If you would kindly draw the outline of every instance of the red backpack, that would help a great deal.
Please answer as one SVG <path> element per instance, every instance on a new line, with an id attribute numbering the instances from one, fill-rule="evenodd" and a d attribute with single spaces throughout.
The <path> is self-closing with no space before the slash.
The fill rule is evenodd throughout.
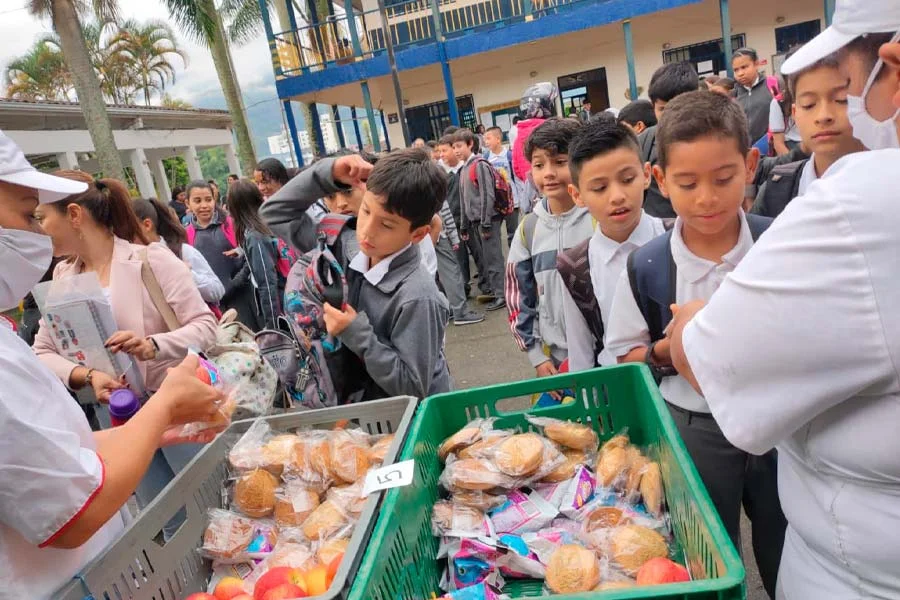
<path id="1" fill-rule="evenodd" d="M 509 182 L 483 157 L 478 157 L 470 164 L 469 175 L 470 181 L 477 187 L 479 184 L 477 176 L 477 166 L 481 161 L 490 169 L 493 181 L 494 189 L 494 210 L 496 214 L 503 216 L 507 216 L 511 214 L 515 211 L 515 202 L 511 190 Z"/>

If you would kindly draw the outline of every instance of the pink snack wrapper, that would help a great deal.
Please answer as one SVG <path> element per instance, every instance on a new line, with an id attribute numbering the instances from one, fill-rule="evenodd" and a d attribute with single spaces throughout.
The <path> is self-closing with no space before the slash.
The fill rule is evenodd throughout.
<path id="1" fill-rule="evenodd" d="M 489 513 L 490 519 L 497 534 L 509 533 L 518 534 L 540 530 L 548 526 L 558 514 L 558 510 L 544 499 L 539 492 L 533 491 L 527 496 L 519 490 L 515 490 L 508 493 L 506 503 Z"/>

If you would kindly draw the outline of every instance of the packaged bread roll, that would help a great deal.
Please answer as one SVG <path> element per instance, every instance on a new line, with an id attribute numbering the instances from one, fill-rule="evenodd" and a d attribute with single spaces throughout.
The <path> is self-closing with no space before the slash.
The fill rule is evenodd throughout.
<path id="1" fill-rule="evenodd" d="M 349 537 L 330 540 L 322 545 L 318 550 L 316 554 L 317 559 L 320 564 L 327 567 L 338 557 L 345 553 L 349 545 Z"/>
<path id="2" fill-rule="evenodd" d="M 578 467 L 586 463 L 587 457 L 582 451 L 569 449 L 563 452 L 565 461 L 548 474 L 541 479 L 541 482 L 548 483 L 557 483 L 568 480 L 575 476 L 575 473 Z"/>
<path id="3" fill-rule="evenodd" d="M 623 449 L 629 445 L 630 441 L 628 435 L 623 433 L 612 437 L 603 444 L 600 449 L 600 456 L 612 449 L 617 448 L 621 448 Z"/>
<path id="4" fill-rule="evenodd" d="M 612 447 L 605 452 L 602 452 L 598 461 L 596 469 L 596 475 L 598 483 L 608 487 L 620 483 L 624 484 L 624 482 L 629 464 L 628 455 L 626 449 L 622 447 Z"/>
<path id="5" fill-rule="evenodd" d="M 289 484 L 276 493 L 276 502 L 274 510 L 274 518 L 279 527 L 292 527 L 302 525 L 320 503 L 318 493 L 302 486 Z"/>
<path id="6" fill-rule="evenodd" d="M 599 443 L 599 437 L 591 427 L 580 423 L 544 417 L 526 416 L 527 420 L 534 425 L 542 428 L 544 436 L 563 447 L 588 453 L 596 453 Z"/>
<path id="7" fill-rule="evenodd" d="M 492 430 L 482 434 L 482 438 L 478 441 L 464 448 L 457 452 L 458 458 L 490 458 L 493 454 L 493 450 L 502 442 L 513 435 L 512 432 L 501 430 Z"/>
<path id="8" fill-rule="evenodd" d="M 616 529 L 612 535 L 611 544 L 612 557 L 619 566 L 629 575 L 635 575 L 642 565 L 652 558 L 668 556 L 668 550 L 664 537 L 657 532 L 646 527 L 630 524 Z"/>
<path id="9" fill-rule="evenodd" d="M 287 567 L 304 571 L 314 568 L 318 564 L 315 554 L 307 544 L 279 540 L 279 541 L 270 555 L 265 562 L 265 566 L 269 569 L 277 567 Z"/>
<path id="10" fill-rule="evenodd" d="M 336 480 L 343 483 L 353 483 L 363 478 L 370 467 L 370 448 L 358 442 L 352 437 L 337 431 L 332 438 L 330 462 L 331 472 Z"/>
<path id="11" fill-rule="evenodd" d="M 371 447 L 369 453 L 369 460 L 371 464 L 383 464 L 385 457 L 391 446 L 394 440 L 394 433 L 380 437 Z"/>
<path id="12" fill-rule="evenodd" d="M 658 518 L 662 516 L 663 512 L 663 492 L 662 479 L 659 464 L 655 462 L 650 462 L 644 467 L 642 476 L 640 482 L 640 492 L 645 506 L 650 514 Z"/>
<path id="13" fill-rule="evenodd" d="M 254 525 L 252 520 L 232 512 L 220 509 L 211 509 L 208 514 L 208 523 L 204 533 L 201 554 L 209 559 L 229 561 L 242 558 L 246 553 L 254 534 Z"/>
<path id="14" fill-rule="evenodd" d="M 284 434 L 275 437 L 270 440 L 263 446 L 261 451 L 262 457 L 261 467 L 272 473 L 276 476 L 281 476 L 285 466 L 291 461 L 294 446 L 298 441 L 297 435 L 291 434 Z"/>
<path id="15" fill-rule="evenodd" d="M 261 469 L 257 469 L 240 477 L 236 483 L 233 502 L 234 507 L 250 517 L 261 518 L 272 514 L 275 504 L 275 494 L 279 484 L 279 480 L 269 472 Z"/>
<path id="16" fill-rule="evenodd" d="M 317 507 L 302 526 L 302 531 L 307 538 L 314 541 L 327 540 L 343 529 L 349 523 L 349 515 L 332 500 L 326 500 Z"/>
<path id="17" fill-rule="evenodd" d="M 539 435 L 532 433 L 525 433 L 511 436 L 497 445 L 493 457 L 493 462 L 501 472 L 513 477 L 523 477 L 533 474 L 541 466 L 545 448 L 543 439 Z"/>
<path id="18" fill-rule="evenodd" d="M 484 524 L 485 516 L 483 512 L 477 509 L 459 504 L 446 500 L 441 500 L 435 503 L 432 513 L 432 530 L 435 536 L 442 536 L 452 532 L 470 533 L 474 535 L 479 535 L 485 532 Z"/>
<path id="19" fill-rule="evenodd" d="M 326 498 L 333 501 L 351 516 L 357 517 L 362 513 L 368 498 L 361 495 L 364 485 L 364 479 L 361 479 L 352 484 L 340 486 L 335 486 L 329 489 L 327 493 Z"/>
<path id="20" fill-rule="evenodd" d="M 468 491 L 464 490 L 455 492 L 452 496 L 452 501 L 460 505 L 472 507 L 485 512 L 503 505 L 507 500 L 507 496 L 500 494 L 492 494 L 480 491 Z"/>
<path id="21" fill-rule="evenodd" d="M 298 434 L 298 442 L 293 446 L 291 461 L 285 467 L 285 478 L 298 478 L 305 482 L 310 487 L 323 494 L 333 481 L 332 456 L 329 432 L 321 431 L 309 431 Z"/>
<path id="22" fill-rule="evenodd" d="M 515 485 L 516 480 L 503 473 L 490 461 L 483 459 L 460 459 L 448 463 L 439 480 L 442 486 L 449 490 L 459 490 L 484 491 L 499 488 L 510 489 Z"/>
<path id="23" fill-rule="evenodd" d="M 551 555 L 546 568 L 546 586 L 555 594 L 572 594 L 590 591 L 597 587 L 601 578 L 599 561 L 593 552 L 581 546 L 573 544 L 559 546 Z"/>

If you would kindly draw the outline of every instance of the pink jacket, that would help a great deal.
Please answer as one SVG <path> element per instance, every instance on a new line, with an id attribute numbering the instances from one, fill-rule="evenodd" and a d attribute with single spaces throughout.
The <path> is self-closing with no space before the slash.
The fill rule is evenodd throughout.
<path id="1" fill-rule="evenodd" d="M 517 125 L 518 131 L 514 146 L 512 149 L 513 168 L 516 178 L 521 181 L 525 181 L 529 172 L 531 171 L 531 165 L 525 156 L 524 147 L 530 135 L 546 119 L 531 119 L 521 120 Z"/>
<path id="2" fill-rule="evenodd" d="M 149 391 L 158 389 L 165 376 L 167 369 L 176 365 L 186 356 L 189 347 L 205 349 L 214 343 L 217 320 L 201 297 L 187 266 L 167 248 L 161 245 L 141 246 L 116 238 L 110 274 L 110 300 L 114 317 L 119 329 L 133 331 L 139 336 L 151 336 L 159 346 L 159 355 L 154 361 L 137 363 Z M 140 251 L 146 248 L 150 265 L 167 300 L 183 327 L 168 332 L 164 319 L 156 309 L 142 281 Z M 39 330 L 33 347 L 40 360 L 60 378 L 64 384 L 68 384 L 70 373 L 77 365 L 65 359 L 57 353 L 54 341 L 47 328 L 42 326 Z M 56 268 L 52 279 L 57 280 L 79 273 L 82 267 L 81 260 L 62 262 Z"/>

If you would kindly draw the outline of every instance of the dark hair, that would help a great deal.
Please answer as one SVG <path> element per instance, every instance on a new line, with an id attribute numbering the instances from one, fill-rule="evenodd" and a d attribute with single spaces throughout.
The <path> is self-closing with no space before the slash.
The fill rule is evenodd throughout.
<path id="1" fill-rule="evenodd" d="M 680 95 L 667 105 L 657 129 L 658 163 L 662 169 L 666 169 L 669 149 L 674 143 L 691 142 L 706 136 L 713 136 L 733 140 L 739 152 L 744 155 L 749 151 L 750 143 L 747 118 L 741 106 L 729 98 L 713 92 L 694 91 Z"/>
<path id="2" fill-rule="evenodd" d="M 577 187 L 581 169 L 584 163 L 596 157 L 620 148 L 628 148 L 634 151 L 639 161 L 642 162 L 639 143 L 636 135 L 624 125 L 599 121 L 592 121 L 582 126 L 571 142 L 569 148 L 569 167 L 572 177 L 572 181 Z"/>
<path id="3" fill-rule="evenodd" d="M 616 123 L 616 116 L 610 111 L 605 110 L 594 114 L 590 117 L 589 121 L 594 122 L 592 121 L 603 122 L 608 124 L 612 124 Z M 578 115 L 573 115 L 576 117 Z"/>
<path id="4" fill-rule="evenodd" d="M 519 115 L 515 115 L 512 119 L 512 124 L 515 125 L 521 120 L 521 117 Z"/>
<path id="5" fill-rule="evenodd" d="M 859 54 L 865 59 L 869 72 L 873 69 L 879 57 L 879 51 L 882 46 L 890 42 L 894 34 L 893 32 L 883 33 L 872 33 L 860 36 L 849 43 L 842 51 L 847 51 Z M 890 73 L 890 69 L 884 67 L 875 78 L 878 80 Z"/>
<path id="6" fill-rule="evenodd" d="M 267 236 L 274 236 L 271 230 L 259 216 L 259 210 L 263 203 L 263 197 L 257 186 L 251 181 L 239 181 L 231 186 L 227 194 L 227 205 L 235 226 L 236 240 L 240 246 L 245 241 L 246 232 L 252 230 Z"/>
<path id="7" fill-rule="evenodd" d="M 261 161 L 255 166 L 254 170 L 262 173 L 268 180 L 279 183 L 283 185 L 287 183 L 289 178 L 285 165 L 279 160 L 275 158 L 268 158 Z"/>
<path id="8" fill-rule="evenodd" d="M 171 192 L 171 197 L 172 201 L 176 201 L 178 196 L 182 193 L 185 193 L 186 191 L 184 187 L 179 186 L 174 188 L 173 188 Z"/>
<path id="9" fill-rule="evenodd" d="M 438 141 L 438 145 L 448 145 L 452 146 L 454 139 L 454 134 L 444 134 Z"/>
<path id="10" fill-rule="evenodd" d="M 647 128 L 657 124 L 657 119 L 651 101 L 644 99 L 640 99 L 631 102 L 621 109 L 618 116 L 618 122 L 625 122 L 633 126 L 637 125 L 641 121 Z"/>
<path id="11" fill-rule="evenodd" d="M 478 124 L 476 127 L 475 132 L 478 134 L 482 134 L 485 132 L 485 128 L 483 124 Z"/>
<path id="12" fill-rule="evenodd" d="M 699 84 L 699 77 L 693 65 L 687 61 L 683 61 L 664 65 L 655 71 L 650 81 L 648 93 L 651 102 L 655 104 L 657 100 L 668 102 L 677 96 L 684 93 L 698 90 Z"/>
<path id="13" fill-rule="evenodd" d="M 231 173 L 229 173 L 226 179 L 228 179 L 239 180 L 240 178 L 237 174 Z"/>
<path id="14" fill-rule="evenodd" d="M 433 140 L 430 140 L 426 142 L 426 146 L 429 148 L 433 150 L 434 149 L 437 147 L 437 142 Z"/>
<path id="15" fill-rule="evenodd" d="M 171 207 L 164 205 L 155 198 L 138 198 L 132 200 L 133 209 L 140 222 L 148 218 L 152 223 L 156 232 L 176 256 L 182 259 L 182 245 L 187 242 L 186 232 L 178 220 L 177 216 Z"/>
<path id="16" fill-rule="evenodd" d="M 189 183 L 185 190 L 186 195 L 189 197 L 193 189 L 205 189 L 212 193 L 213 193 L 212 187 L 209 182 L 202 180 L 194 180 Z"/>
<path id="17" fill-rule="evenodd" d="M 759 60 L 757 51 L 755 49 L 748 47 L 743 47 L 734 51 L 731 58 L 732 62 L 737 58 L 744 56 L 749 57 L 755 64 Z"/>
<path id="18" fill-rule="evenodd" d="M 730 91 L 734 90 L 736 83 L 733 79 L 726 77 L 721 77 L 713 84 L 715 87 L 719 87 Z"/>
<path id="19" fill-rule="evenodd" d="M 423 149 L 411 149 L 396 150 L 381 158 L 371 172 L 367 181 L 367 190 L 375 195 L 384 197 L 386 210 L 410 221 L 412 229 L 427 225 L 440 208 L 446 196 L 447 186 L 447 177 L 443 170 L 432 161 L 430 156 Z"/>
<path id="20" fill-rule="evenodd" d="M 538 149 L 548 151 L 551 155 L 562 154 L 568 154 L 570 143 L 582 127 L 580 122 L 566 118 L 552 117 L 547 119 L 537 127 L 533 131 L 525 142 L 524 153 L 527 160 L 531 161 L 533 152 Z"/>
<path id="21" fill-rule="evenodd" d="M 472 153 L 478 153 L 480 150 L 480 145 L 478 137 L 468 128 L 459 128 L 453 135 L 453 142 L 462 142 L 472 147 Z"/>
<path id="22" fill-rule="evenodd" d="M 591 104 L 591 100 L 589 98 L 585 98 L 582 102 L 582 105 L 588 104 L 589 105 Z"/>
<path id="23" fill-rule="evenodd" d="M 485 132 L 485 133 L 493 131 L 497 132 L 500 135 L 501 139 L 503 134 L 502 129 L 498 126 L 492 126 L 488 128 L 487 128 Z"/>
<path id="24" fill-rule="evenodd" d="M 802 76 L 820 68 L 828 68 L 837 69 L 840 64 L 838 56 L 834 53 L 819 60 L 805 68 L 788 76 L 788 81 L 786 86 L 782 87 L 783 93 L 788 94 L 792 102 L 796 92 L 796 87 L 799 80 Z M 786 58 L 792 56 L 796 50 L 788 54 Z"/>
<path id="25" fill-rule="evenodd" d="M 145 245 L 149 242 L 141 229 L 138 219 L 133 210 L 129 191 L 123 183 L 115 179 L 95 179 L 85 172 L 76 170 L 60 170 L 53 173 L 57 177 L 88 183 L 88 189 L 81 193 L 71 195 L 61 200 L 51 204 L 59 213 L 65 213 L 68 205 L 77 204 L 86 210 L 97 224 L 107 228 L 117 237 L 130 242 Z"/>
<path id="26" fill-rule="evenodd" d="M 445 128 L 442 133 L 442 136 L 447 136 L 454 135 L 460 128 L 452 125 Z"/>

